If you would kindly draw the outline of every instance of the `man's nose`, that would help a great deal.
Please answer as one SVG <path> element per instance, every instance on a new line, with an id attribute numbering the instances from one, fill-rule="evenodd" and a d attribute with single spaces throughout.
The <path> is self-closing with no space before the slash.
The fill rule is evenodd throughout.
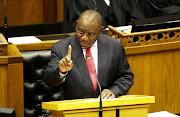
<path id="1" fill-rule="evenodd" d="M 87 35 L 88 34 L 83 34 L 85 35 L 81 35 L 83 36 L 81 37 L 83 41 L 88 41 L 89 39 Z"/>

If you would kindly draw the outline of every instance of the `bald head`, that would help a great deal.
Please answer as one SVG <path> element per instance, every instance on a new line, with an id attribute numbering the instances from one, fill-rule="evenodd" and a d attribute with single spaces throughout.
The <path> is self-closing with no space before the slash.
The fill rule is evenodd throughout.
<path id="1" fill-rule="evenodd" d="M 93 10 L 87 10 L 83 12 L 80 16 L 78 20 L 79 21 L 83 21 L 81 20 L 88 22 L 96 21 L 99 26 L 101 27 L 102 25 L 102 17 L 101 16 L 97 11 Z"/>
<path id="2" fill-rule="evenodd" d="M 93 10 L 87 10 L 83 12 L 80 16 L 77 22 L 76 27 L 76 33 L 77 39 L 79 43 L 80 46 L 84 48 L 88 48 L 92 46 L 96 41 L 98 38 L 102 33 L 104 27 L 102 25 L 102 18 L 101 16 L 97 11 Z"/>

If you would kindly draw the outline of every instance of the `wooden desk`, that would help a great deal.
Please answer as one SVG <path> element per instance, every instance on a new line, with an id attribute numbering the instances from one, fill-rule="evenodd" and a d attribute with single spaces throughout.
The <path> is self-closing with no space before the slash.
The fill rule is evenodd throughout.
<path id="1" fill-rule="evenodd" d="M 68 33 L 64 34 L 59 34 L 47 35 L 43 35 L 35 36 L 43 41 L 41 42 L 43 43 L 38 43 L 22 44 L 18 44 L 16 45 L 19 50 L 21 51 L 25 51 L 38 50 L 46 50 L 51 49 L 53 44 L 66 37 L 69 35 L 69 36 L 74 34 L 76 33 Z"/>
<path id="2" fill-rule="evenodd" d="M 102 100 L 103 113 L 103 117 L 116 117 L 116 108 L 119 108 L 120 110 L 120 117 L 147 117 L 148 111 L 149 103 L 153 103 L 155 102 L 155 98 L 152 96 L 128 95 L 130 96 L 121 96 L 117 98 L 114 99 Z M 43 102 L 42 104 L 42 108 L 44 109 L 48 109 L 51 111 L 52 115 L 52 117 L 97 117 L 99 116 L 98 111 L 99 113 L 99 99 L 97 98 L 92 98 L 94 99 L 90 99 L 70 100 L 61 101 L 49 102 Z"/>

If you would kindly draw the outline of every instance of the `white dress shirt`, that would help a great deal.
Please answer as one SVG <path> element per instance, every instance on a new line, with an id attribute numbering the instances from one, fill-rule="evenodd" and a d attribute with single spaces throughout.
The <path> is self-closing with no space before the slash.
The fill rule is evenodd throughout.
<path id="1" fill-rule="evenodd" d="M 110 4 L 110 0 L 104 0 L 108 7 Z"/>
<path id="2" fill-rule="evenodd" d="M 97 41 L 95 41 L 95 42 L 92 46 L 90 50 L 93 57 L 94 62 L 96 70 L 96 74 L 98 74 L 98 52 Z M 84 58 L 86 58 L 86 49 L 85 48 L 81 48 L 83 49 Z"/>

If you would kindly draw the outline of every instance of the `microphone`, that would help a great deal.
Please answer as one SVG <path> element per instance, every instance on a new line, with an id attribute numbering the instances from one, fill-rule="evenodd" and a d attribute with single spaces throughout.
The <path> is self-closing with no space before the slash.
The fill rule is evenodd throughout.
<path id="1" fill-rule="evenodd" d="M 86 57 L 88 60 L 91 66 L 91 70 L 92 69 L 97 82 L 98 86 L 100 90 L 100 100 L 99 113 L 99 117 L 102 117 L 102 104 L 101 91 L 101 87 L 98 79 L 93 68 L 90 60 L 90 57 L 87 53 Z"/>
<path id="2" fill-rule="evenodd" d="M 8 42 L 8 33 L 7 28 L 8 28 L 7 24 L 7 20 L 6 9 L 6 0 L 4 0 L 4 8 L 5 6 L 4 11 L 4 36 Z"/>

